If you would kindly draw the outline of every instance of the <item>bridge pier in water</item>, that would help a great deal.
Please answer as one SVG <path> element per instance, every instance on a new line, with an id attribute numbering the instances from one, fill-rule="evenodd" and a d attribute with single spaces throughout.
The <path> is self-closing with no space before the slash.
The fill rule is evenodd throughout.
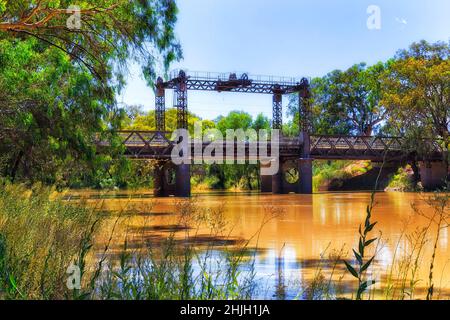
<path id="1" fill-rule="evenodd" d="M 272 176 L 272 193 L 275 194 L 283 194 L 285 191 L 283 187 L 283 176 L 281 167 L 281 163 L 280 165 L 280 168 L 276 174 Z"/>
<path id="2" fill-rule="evenodd" d="M 181 165 L 177 166 L 170 161 L 158 161 L 155 166 L 153 174 L 154 192 L 154 197 L 168 197 L 172 196 L 181 197 L 190 197 L 191 193 L 190 174 L 190 165 Z"/>
<path id="3" fill-rule="evenodd" d="M 312 167 L 312 159 L 310 158 L 302 158 L 298 160 L 298 169 L 300 178 L 298 188 L 298 193 L 303 194 L 312 194 L 313 192 L 312 181 L 313 172 Z"/>
<path id="4" fill-rule="evenodd" d="M 181 164 L 176 167 L 176 196 L 179 197 L 190 197 L 191 195 L 190 171 L 190 165 L 188 164 Z"/>
<path id="5" fill-rule="evenodd" d="M 293 193 L 302 194 L 312 194 L 312 159 L 308 158 L 306 159 L 302 158 L 298 159 L 284 159 L 280 158 L 280 166 L 278 172 L 271 176 L 260 175 L 260 190 L 262 193 L 285 194 Z"/>
<path id="6" fill-rule="evenodd" d="M 445 186 L 445 182 L 448 176 L 448 170 L 447 166 L 444 161 L 436 162 L 432 162 L 426 161 L 428 162 L 420 162 L 420 175 L 422 186 L 426 189 L 430 190 Z"/>
<path id="7" fill-rule="evenodd" d="M 156 197 L 165 197 L 174 196 L 176 191 L 175 176 L 175 166 L 172 162 L 165 160 L 161 160 L 156 162 L 153 173 L 154 195 Z"/>
<path id="8" fill-rule="evenodd" d="M 261 175 L 260 173 L 260 192 L 264 193 L 268 193 L 272 192 L 272 176 L 266 175 Z M 264 167 L 262 166 L 264 165 L 260 164 L 261 167 Z M 266 166 L 267 168 L 267 165 Z"/>

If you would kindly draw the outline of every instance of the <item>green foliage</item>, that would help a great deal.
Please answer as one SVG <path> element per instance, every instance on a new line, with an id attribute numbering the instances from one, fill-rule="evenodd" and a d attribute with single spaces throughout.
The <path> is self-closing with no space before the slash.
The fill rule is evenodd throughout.
<path id="1" fill-rule="evenodd" d="M 417 147 L 417 140 L 425 138 L 442 138 L 444 150 L 448 150 L 450 131 L 450 109 L 448 105 L 450 98 L 450 64 L 449 60 L 450 54 L 450 44 L 443 42 L 431 44 L 425 41 L 420 42 L 412 44 L 409 49 L 399 51 L 394 59 L 390 61 L 388 70 L 381 80 L 384 94 L 382 103 L 386 106 L 389 113 L 389 124 L 394 132 L 408 137 L 411 145 Z M 418 150 L 420 154 L 428 150 Z"/>
<path id="2" fill-rule="evenodd" d="M 408 168 L 399 168 L 396 174 L 392 176 L 389 183 L 387 187 L 389 189 L 400 191 L 414 191 L 415 188 L 413 182 L 412 178 L 410 174 L 408 174 Z"/>
<path id="3" fill-rule="evenodd" d="M 152 131 L 156 130 L 155 114 L 155 110 L 152 110 L 147 113 L 137 115 L 134 119 L 128 119 L 122 129 L 137 130 L 143 130 Z M 194 133 L 194 124 L 202 121 L 202 126 L 203 131 L 214 128 L 215 124 L 210 120 L 204 120 L 203 122 L 201 118 L 194 114 L 189 112 L 188 115 L 188 129 L 191 135 Z M 171 108 L 166 110 L 165 115 L 165 119 L 166 131 L 172 132 L 178 129 L 177 122 L 177 108 Z"/>
<path id="4" fill-rule="evenodd" d="M 130 171 L 130 164 L 120 157 L 122 149 L 114 131 L 122 126 L 125 115 L 124 111 L 116 107 L 116 95 L 123 86 L 127 62 L 134 60 L 143 68 L 144 74 L 150 84 L 154 79 L 156 58 L 161 55 L 166 69 L 172 61 L 181 57 L 181 49 L 173 34 L 177 11 L 176 3 L 172 0 L 150 1 L 107 0 L 97 1 L 85 1 L 75 4 L 81 8 L 81 29 L 74 30 L 66 27 L 66 23 L 72 13 L 66 10 L 74 2 L 68 1 L 2 1 L 0 7 L 2 14 L 0 29 L 0 141 L 0 175 L 29 183 L 40 181 L 60 187 L 92 185 L 112 187 L 125 185 L 123 176 Z M 98 137 L 111 143 L 112 147 L 105 152 L 108 156 L 98 156 L 94 141 Z"/>
<path id="5" fill-rule="evenodd" d="M 245 112 L 241 111 L 232 111 L 226 116 L 220 118 L 217 122 L 217 129 L 219 129 L 225 137 L 226 135 L 226 130 L 230 129 L 231 130 L 235 130 L 240 129 L 247 130 L 251 128 L 253 121 L 251 115 Z M 258 122 L 264 122 L 264 118 L 263 120 Z"/>
<path id="6" fill-rule="evenodd" d="M 345 168 L 353 162 L 349 161 L 343 161 L 337 160 L 339 161 L 314 161 L 313 172 L 313 189 L 316 193 L 321 186 L 325 183 L 330 181 L 334 179 L 336 180 L 343 179 L 351 177 L 350 173 L 346 172 Z"/>
<path id="7" fill-rule="evenodd" d="M 139 1 L 117 0 L 86 0 L 74 3 L 70 0 L 41 0 L 1 1 L 0 9 L 2 13 L 0 28 L 0 38 L 7 39 L 17 38 L 24 39 L 36 39 L 43 45 L 52 47 L 63 52 L 74 61 L 87 68 L 92 75 L 103 83 L 108 88 L 112 83 L 121 87 L 125 70 L 125 63 L 129 60 L 135 60 L 141 65 L 147 79 L 150 83 L 156 78 L 154 69 L 156 57 L 155 53 L 162 56 L 162 61 L 166 69 L 172 61 L 181 58 L 181 48 L 174 35 L 174 27 L 177 20 L 178 9 L 174 0 L 149 0 Z M 67 27 L 74 13 L 66 10 L 75 4 L 80 10 L 80 25 L 73 28 Z"/>
<path id="8" fill-rule="evenodd" d="M 260 114 L 259 113 L 253 122 L 252 126 L 252 130 L 253 129 L 257 131 L 264 129 L 265 130 L 270 130 L 271 128 L 271 124 L 269 119 L 261 113 Z"/>
<path id="9" fill-rule="evenodd" d="M 321 78 L 316 78 L 311 81 L 313 122 L 314 132 L 318 134 L 347 134 L 351 133 L 363 135 L 371 135 L 385 118 L 385 110 L 380 102 L 382 92 L 379 80 L 386 68 L 386 64 L 380 63 L 373 66 L 367 67 L 365 63 L 359 63 L 344 71 L 336 70 L 331 72 Z M 290 97 L 289 108 L 289 114 L 298 118 L 298 97 L 295 95 Z M 294 118 L 294 124 L 299 123 Z"/>
<path id="10" fill-rule="evenodd" d="M 4 174 L 15 178 L 18 173 L 29 181 L 45 181 L 49 183 L 56 183 L 59 175 L 63 179 L 70 174 L 70 169 L 78 168 L 77 162 L 88 161 L 94 158 L 95 152 L 92 142 L 96 134 L 102 132 L 105 128 L 103 119 L 108 115 L 108 106 L 112 101 L 108 94 L 100 90 L 98 84 L 86 70 L 73 64 L 63 52 L 40 45 L 35 39 L 21 41 L 0 40 L 0 91 L 4 93 L 0 102 L 2 113 L 0 120 L 0 149 L 8 158 Z"/>

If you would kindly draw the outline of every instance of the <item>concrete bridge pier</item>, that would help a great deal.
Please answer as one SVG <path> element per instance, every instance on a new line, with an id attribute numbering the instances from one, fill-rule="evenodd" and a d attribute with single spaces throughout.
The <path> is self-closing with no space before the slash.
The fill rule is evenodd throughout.
<path id="1" fill-rule="evenodd" d="M 420 162 L 420 177 L 422 185 L 425 189 L 434 189 L 445 186 L 446 180 L 448 176 L 448 169 L 444 161 L 438 162 L 431 162 Z"/>
<path id="2" fill-rule="evenodd" d="M 169 161 L 158 161 L 155 166 L 153 174 L 154 180 L 153 179 L 154 187 L 154 197 L 167 197 L 175 195 L 176 191 L 175 176 L 175 167 L 173 163 Z"/>
<path id="3" fill-rule="evenodd" d="M 268 193 L 271 192 L 274 194 L 282 194 L 283 192 L 283 182 L 282 165 L 280 162 L 279 167 L 279 168 L 277 173 L 273 175 L 264 175 L 260 174 L 260 191 L 264 193 Z M 264 165 L 260 164 L 261 168 L 269 168 L 274 165 L 273 164 L 269 165 Z M 272 160 L 270 161 L 274 161 L 276 160 Z"/>
<path id="4" fill-rule="evenodd" d="M 312 176 L 313 178 L 312 161 L 314 161 L 310 158 L 300 158 L 298 161 L 298 169 L 300 178 L 299 180 L 298 189 L 298 193 L 301 194 L 313 194 Z"/>
<path id="5" fill-rule="evenodd" d="M 153 178 L 154 193 L 154 197 L 163 197 L 167 195 L 165 195 L 164 180 L 164 175 L 163 164 L 158 162 L 155 166 L 153 174 L 154 180 Z"/>
<path id="6" fill-rule="evenodd" d="M 260 192 L 263 193 L 268 193 L 272 192 L 272 176 L 266 175 L 261 175 L 260 173 Z M 260 164 L 260 167 L 268 167 L 268 165 L 264 165 Z"/>
<path id="7" fill-rule="evenodd" d="M 272 193 L 275 194 L 283 194 L 283 177 L 281 167 L 278 172 L 274 175 L 272 177 Z"/>
<path id="8" fill-rule="evenodd" d="M 176 194 L 174 194 L 178 197 L 184 197 L 186 198 L 191 196 L 190 170 L 190 165 L 188 164 L 181 164 L 176 167 Z"/>
<path id="9" fill-rule="evenodd" d="M 300 138 L 302 142 L 303 146 L 300 159 L 298 159 L 299 182 L 298 191 L 301 194 L 312 194 L 313 192 L 312 180 L 313 174 L 312 162 L 313 160 L 311 157 L 311 142 L 309 133 L 306 131 L 302 131 L 300 134 Z"/>

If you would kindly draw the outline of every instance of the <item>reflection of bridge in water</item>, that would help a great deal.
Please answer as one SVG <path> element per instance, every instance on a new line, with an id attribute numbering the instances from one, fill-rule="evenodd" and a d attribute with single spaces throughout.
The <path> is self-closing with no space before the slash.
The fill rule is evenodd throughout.
<path id="1" fill-rule="evenodd" d="M 300 134 L 298 138 L 281 137 L 278 143 L 280 169 L 272 176 L 261 176 L 261 191 L 277 193 L 312 193 L 312 163 L 313 159 L 336 160 L 371 160 L 375 162 L 397 162 L 406 163 L 420 160 L 420 173 L 423 185 L 430 188 L 438 185 L 447 174 L 445 166 L 440 163 L 443 153 L 439 143 L 430 141 L 426 142 L 429 151 L 425 159 L 418 159 L 416 153 L 406 146 L 403 138 L 393 137 L 345 136 L 311 135 L 311 114 L 309 104 L 309 81 L 304 78 L 298 81 L 294 79 L 266 77 L 249 77 L 246 73 L 240 76 L 223 74 L 203 73 L 187 74 L 182 70 L 166 82 L 159 78 L 156 87 L 156 131 L 123 131 L 119 133 L 125 148 L 125 156 L 136 159 L 155 159 L 158 163 L 154 172 L 155 196 L 175 195 L 185 197 L 190 195 L 190 164 L 175 165 L 170 161 L 172 150 L 178 142 L 170 140 L 171 133 L 165 130 L 165 89 L 175 89 L 175 106 L 177 110 L 177 123 L 179 129 L 187 129 L 188 117 L 187 90 L 271 94 L 273 98 L 273 112 L 272 129 L 282 129 L 282 94 L 299 94 Z M 235 143 L 233 152 L 235 160 L 244 160 L 238 149 L 243 147 L 246 160 L 250 160 L 250 143 L 242 145 Z M 267 155 L 271 155 L 271 142 L 267 142 Z M 191 154 L 194 154 L 195 144 L 190 143 Z M 223 155 L 227 154 L 225 141 L 223 147 Z M 98 142 L 98 146 L 107 146 L 107 143 Z M 204 143 L 201 149 L 205 149 L 208 143 Z"/>

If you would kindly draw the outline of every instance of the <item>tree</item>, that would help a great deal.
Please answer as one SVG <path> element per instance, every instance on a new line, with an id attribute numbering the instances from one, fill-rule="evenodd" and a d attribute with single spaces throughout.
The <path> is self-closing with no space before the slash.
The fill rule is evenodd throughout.
<path id="1" fill-rule="evenodd" d="M 253 121 L 251 115 L 245 112 L 241 111 L 232 111 L 225 117 L 221 117 L 217 124 L 217 128 L 221 131 L 225 138 L 227 128 L 228 129 L 238 130 L 236 129 L 248 130 L 252 125 Z"/>
<path id="2" fill-rule="evenodd" d="M 67 182 L 71 176 L 89 175 L 93 172 L 109 170 L 114 158 L 120 155 L 119 138 L 112 133 L 121 126 L 125 112 L 116 106 L 116 95 L 125 83 L 126 62 L 134 60 L 140 64 L 149 83 L 153 81 L 157 62 L 161 62 L 166 69 L 172 61 L 181 57 L 181 50 L 173 32 L 177 10 L 174 0 L 147 0 L 139 1 L 117 0 L 82 1 L 77 8 L 68 8 L 73 2 L 62 0 L 24 0 L 14 1 L 0 0 L 0 149 L 1 153 L 0 168 L 3 174 L 14 178 L 19 176 L 29 181 L 37 180 L 53 183 L 60 180 Z M 98 157 L 94 141 L 98 135 L 111 141 L 112 147 L 107 156 Z M 70 25 L 74 19 L 79 19 L 80 24 Z M 119 160 L 117 167 L 125 162 Z"/>
<path id="3" fill-rule="evenodd" d="M 339 99 L 338 89 L 336 87 L 337 78 L 341 76 L 342 71 L 336 70 L 321 78 L 314 78 L 311 82 L 311 106 L 313 130 L 315 134 L 333 135 L 334 134 L 349 134 L 352 128 L 352 126 L 347 116 L 346 112 Z M 299 122 L 300 122 L 298 94 L 290 95 L 288 109 L 288 115 L 292 116 L 292 121 L 285 125 L 283 129 L 285 135 L 294 136 L 299 134 Z"/>
<path id="4" fill-rule="evenodd" d="M 144 115 L 144 110 L 143 112 L 144 106 L 142 105 L 126 105 L 124 109 L 126 110 L 127 116 L 131 119 L 129 120 L 133 121 L 139 116 Z"/>
<path id="5" fill-rule="evenodd" d="M 248 190 L 252 190 L 252 182 L 258 175 L 258 165 L 245 164 L 223 165 L 218 166 L 212 165 L 210 171 L 211 173 L 215 173 L 219 181 L 219 184 L 228 187 L 232 187 L 236 188 L 241 187 Z M 226 140 L 226 131 L 230 129 L 235 130 L 241 129 L 245 131 L 252 129 L 257 130 L 260 126 L 262 128 L 268 124 L 268 119 L 261 115 L 258 116 L 255 122 L 253 120 L 251 115 L 242 111 L 232 111 L 226 116 L 218 118 L 216 128 L 221 131 Z M 224 179 L 224 181 L 219 180 Z"/>
<path id="6" fill-rule="evenodd" d="M 383 102 L 388 111 L 390 123 L 400 134 L 404 134 L 411 129 L 419 129 L 423 136 L 428 138 L 435 137 L 442 138 L 448 146 L 450 133 L 450 47 L 448 43 L 439 42 L 432 44 L 425 41 L 412 44 L 409 49 L 399 51 L 394 59 L 389 63 L 389 67 L 383 78 Z"/>
<path id="7" fill-rule="evenodd" d="M 314 132 L 318 134 L 347 134 L 351 133 L 371 136 L 385 118 L 386 114 L 385 107 L 380 103 L 381 97 L 381 85 L 379 79 L 385 69 L 385 64 L 379 63 L 368 68 L 364 62 L 353 66 L 346 71 L 336 70 L 329 73 L 321 78 L 314 78 L 311 84 L 312 98 L 312 107 Z M 298 111 L 298 97 L 293 96 L 290 101 L 289 109 L 291 115 L 295 115 Z"/>
<path id="8" fill-rule="evenodd" d="M 271 124 L 269 119 L 261 113 L 260 114 L 259 113 L 254 121 L 253 120 L 252 129 L 253 129 L 257 131 L 262 130 L 270 130 L 271 128 Z"/>
<path id="9" fill-rule="evenodd" d="M 115 76 L 118 84 L 122 82 L 123 71 L 129 58 L 136 59 L 144 68 L 146 78 L 151 82 L 155 77 L 154 66 L 156 58 L 153 49 L 162 55 L 165 67 L 181 56 L 180 46 L 175 38 L 173 30 L 176 20 L 177 8 L 174 0 L 160 0 L 156 1 L 148 0 L 139 1 L 119 0 L 87 0 L 77 3 L 77 7 L 73 6 L 74 2 L 70 0 L 22 0 L 16 1 L 0 0 L 0 38 L 17 38 L 21 39 L 34 38 L 46 45 L 50 45 L 67 54 L 70 58 L 86 67 L 96 78 L 101 79 L 103 84 L 111 84 L 111 78 Z"/>
<path id="10" fill-rule="evenodd" d="M 381 86 L 379 78 L 385 70 L 385 66 L 382 62 L 367 68 L 365 63 L 361 63 L 353 66 L 342 74 L 338 81 L 338 87 L 341 91 L 339 98 L 346 113 L 348 118 L 351 122 L 355 131 L 360 134 L 370 136 L 379 124 L 385 119 L 386 113 L 385 109 L 380 102 L 381 98 Z"/>
<path id="11" fill-rule="evenodd" d="M 131 122 L 130 124 L 125 126 L 124 129 L 135 130 L 143 130 L 152 131 L 156 130 L 155 110 L 152 110 L 147 113 L 136 116 Z M 175 131 L 178 127 L 177 120 L 177 108 L 168 108 L 165 113 L 165 121 L 166 131 L 171 132 Z M 197 122 L 202 121 L 198 116 L 194 114 L 189 112 L 188 115 L 188 129 L 191 134 L 195 133 L 194 132 L 194 124 Z M 211 121 L 207 120 L 202 123 L 203 129 L 210 128 L 214 128 L 215 124 Z"/>
<path id="12" fill-rule="evenodd" d="M 95 155 L 95 147 L 92 143 L 96 134 L 104 131 L 109 107 L 113 102 L 109 95 L 100 89 L 100 85 L 86 69 L 72 63 L 69 57 L 61 51 L 41 44 L 36 39 L 18 40 L 5 40 L 0 40 L 0 131 L 0 148 L 2 154 L 7 155 L 7 160 L 2 174 L 15 178 L 20 169 L 22 177 L 30 181 L 34 179 L 53 182 L 60 176 L 66 176 L 82 162 L 92 160 Z M 66 165 L 72 163 L 71 167 Z"/>
<path id="13" fill-rule="evenodd" d="M 312 117 L 314 132 L 318 134 L 348 134 L 352 129 L 352 125 L 348 118 L 347 110 L 342 102 L 342 98 L 339 86 L 340 79 L 343 77 L 343 72 L 339 70 L 336 70 L 323 77 L 314 79 L 311 84 L 312 98 Z"/>

